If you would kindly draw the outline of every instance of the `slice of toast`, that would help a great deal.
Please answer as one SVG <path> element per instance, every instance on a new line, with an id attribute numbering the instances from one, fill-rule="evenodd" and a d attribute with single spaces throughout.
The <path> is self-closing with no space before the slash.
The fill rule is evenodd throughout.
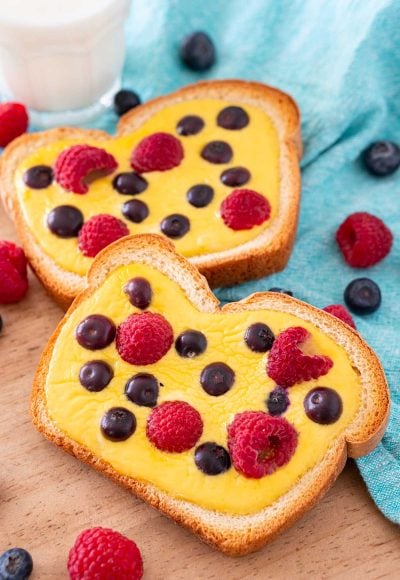
<path id="1" fill-rule="evenodd" d="M 59 205 L 72 205 L 82 212 L 85 222 L 95 214 L 107 213 L 125 221 L 131 234 L 160 233 L 162 219 L 168 215 L 181 214 L 190 219 L 190 230 L 181 238 L 174 238 L 177 250 L 191 260 L 207 278 L 212 287 L 232 284 L 261 277 L 284 268 L 290 255 L 296 232 L 300 192 L 299 159 L 301 155 L 300 118 L 297 106 L 289 96 L 276 89 L 257 83 L 234 80 L 202 82 L 183 88 L 172 94 L 155 99 L 132 110 L 121 118 L 115 139 L 102 131 L 62 128 L 22 136 L 11 143 L 3 153 L 0 163 L 0 192 L 6 209 L 15 223 L 16 229 L 32 267 L 51 295 L 64 306 L 69 305 L 74 297 L 85 287 L 85 275 L 92 261 L 79 250 L 77 238 L 61 239 L 49 231 L 45 221 L 50 211 Z M 134 223 L 122 216 L 121 205 L 130 198 L 116 192 L 112 183 L 117 173 L 132 171 L 130 156 L 136 145 L 148 135 L 159 131 L 170 133 L 181 142 L 184 152 L 183 161 L 171 170 L 147 172 L 143 174 L 148 183 L 147 189 L 133 198 L 146 204 L 151 211 L 142 223 Z M 55 180 L 45 189 L 30 189 L 24 181 L 24 174 L 30 167 L 43 164 L 54 168 L 58 154 L 73 145 L 87 143 L 103 148 L 115 155 L 119 168 L 111 175 L 90 177 L 89 192 L 83 195 L 66 192 Z M 234 189 L 252 189 L 267 199 L 271 212 L 264 222 L 249 229 L 233 230 L 225 224 L 220 214 L 221 203 Z M 249 116 L 248 126 L 235 130 L 223 128 L 217 124 L 218 113 L 228 106 L 240 106 Z M 233 159 L 221 164 L 210 163 L 201 158 L 201 151 L 208 142 L 222 140 L 233 147 Z M 213 197 L 206 207 L 197 207 L 187 201 L 187 193 L 190 187 L 201 184 L 213 188 Z M 206 123 L 197 135 L 180 135 L 176 127 L 180 119 L 188 114 L 199 115 Z M 246 182 L 238 186 L 222 183 L 222 172 L 242 165 L 251 172 Z"/>
<path id="2" fill-rule="evenodd" d="M 259 548 L 299 518 L 328 490 L 343 468 L 347 457 L 358 457 L 371 451 L 380 441 L 386 425 L 389 409 L 388 389 L 383 371 L 377 357 L 356 331 L 332 315 L 286 295 L 275 293 L 259 293 L 220 308 L 204 277 L 161 236 L 147 234 L 124 238 L 104 249 L 95 260 L 89 272 L 87 289 L 77 297 L 52 336 L 41 358 L 34 382 L 31 407 L 34 424 L 45 437 L 123 486 L 216 548 L 230 555 L 246 554 Z M 278 391 L 287 397 L 289 405 L 280 409 L 270 405 L 272 392 L 276 393 L 276 370 L 272 372 L 272 356 L 278 361 L 280 374 L 284 369 L 285 347 L 281 337 L 300 327 L 308 331 L 308 340 L 301 347 L 305 351 L 289 357 L 289 366 L 295 364 L 293 356 L 313 355 L 326 366 L 303 379 L 297 376 Z M 149 431 L 155 413 L 170 401 L 191 404 L 192 419 L 183 436 L 191 439 L 185 448 L 166 449 Z M 290 451 L 281 435 L 268 440 L 267 448 L 255 456 L 245 442 L 255 431 L 248 418 L 256 416 L 269 425 L 277 423 L 296 437 Z M 82 321 L 93 314 L 106 316 L 117 329 L 116 340 L 112 333 L 105 342 L 82 346 Z M 316 387 L 329 387 L 340 407 L 327 406 L 330 416 L 308 414 L 305 402 Z M 150 374 L 158 385 L 155 399 L 145 401 L 133 398 L 127 385 L 140 373 Z M 104 416 L 119 406 L 135 421 L 136 429 L 120 436 L 104 427 Z M 102 362 L 112 372 L 107 380 L 95 384 L 82 380 L 82 366 L 93 360 Z M 224 455 L 222 465 L 217 457 L 217 474 L 197 461 L 199 447 L 204 443 L 212 443 Z M 257 334 L 258 339 L 273 334 L 275 342 L 263 349 L 248 340 L 250 326 L 262 323 L 269 328 L 267 334 Z M 231 382 L 226 389 L 224 370 L 215 376 L 214 392 L 203 378 L 203 370 L 216 363 L 231 368 Z M 151 292 L 141 306 L 126 284 L 137 277 L 150 283 Z M 156 318 L 156 326 L 136 329 L 139 334 L 126 335 L 122 329 L 128 319 L 136 324 L 149 315 Z M 203 333 L 205 340 L 200 349 L 197 342 L 182 352 L 180 344 L 187 344 L 181 336 L 190 330 Z M 238 431 L 232 440 L 232 425 L 241 413 L 243 432 Z M 172 420 L 172 438 L 178 432 L 179 417 Z M 168 326 L 172 332 L 169 342 L 165 343 L 165 330 Z M 253 472 L 254 465 L 264 470 L 262 474 Z M 278 449 L 287 455 L 277 459 Z"/>

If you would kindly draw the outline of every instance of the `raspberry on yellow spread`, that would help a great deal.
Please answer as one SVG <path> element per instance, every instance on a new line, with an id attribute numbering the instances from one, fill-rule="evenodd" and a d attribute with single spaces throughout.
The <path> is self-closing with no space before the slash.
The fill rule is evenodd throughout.
<path id="1" fill-rule="evenodd" d="M 279 207 L 280 168 L 279 138 L 273 122 L 263 110 L 249 105 L 237 107 L 227 101 L 215 99 L 199 99 L 170 105 L 155 114 L 130 135 L 103 141 L 80 142 L 64 140 L 39 148 L 19 165 L 15 175 L 15 184 L 25 219 L 38 245 L 63 269 L 84 276 L 92 262 L 93 251 L 88 251 L 79 233 L 94 216 L 106 214 L 124 222 L 130 233 L 163 233 L 174 241 L 178 251 L 188 258 L 230 250 L 254 239 L 267 228 L 272 227 Z M 95 246 L 98 250 L 116 236 L 111 234 Z M 86 175 L 85 170 L 91 167 L 96 173 Z"/>
<path id="2" fill-rule="evenodd" d="M 92 294 L 71 311 L 55 344 L 45 384 L 46 405 L 49 417 L 62 432 L 112 466 L 117 472 L 154 485 L 172 496 L 212 510 L 229 514 L 252 514 L 270 505 L 293 487 L 305 473 L 321 461 L 332 443 L 352 421 L 360 407 L 361 395 L 360 377 L 344 349 L 314 325 L 291 314 L 270 310 L 249 310 L 200 314 L 177 284 L 155 268 L 142 264 L 130 264 L 116 268 Z M 287 369 L 281 353 L 290 350 L 294 368 Z M 278 386 L 269 374 L 286 381 L 286 387 Z M 260 442 L 260 433 L 269 438 L 267 448 Z"/>

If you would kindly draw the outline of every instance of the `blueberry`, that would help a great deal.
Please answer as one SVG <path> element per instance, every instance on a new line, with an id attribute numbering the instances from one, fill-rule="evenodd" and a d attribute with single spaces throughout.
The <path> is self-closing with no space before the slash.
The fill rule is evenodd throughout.
<path id="1" fill-rule="evenodd" d="M 170 238 L 176 239 L 180 238 L 188 232 L 190 228 L 190 223 L 189 219 L 185 216 L 180 214 L 171 214 L 162 220 L 160 227 L 163 234 Z"/>
<path id="2" fill-rule="evenodd" d="M 245 342 L 250 349 L 255 352 L 265 352 L 269 351 L 272 347 L 275 337 L 271 329 L 266 325 L 262 323 L 255 323 L 250 326 L 246 330 L 244 338 Z"/>
<path id="3" fill-rule="evenodd" d="M 341 398 L 335 390 L 327 387 L 316 387 L 307 394 L 304 400 L 304 407 L 307 417 L 316 423 L 326 425 L 336 422 L 341 416 L 343 407 Z"/>
<path id="4" fill-rule="evenodd" d="M 231 461 L 230 456 L 224 447 L 220 446 L 213 442 L 206 442 L 199 446 L 195 451 L 195 455 L 194 457 L 196 466 L 207 475 L 217 475 L 226 471 L 231 467 Z"/>
<path id="5" fill-rule="evenodd" d="M 135 277 L 128 282 L 124 288 L 124 292 L 127 294 L 132 305 L 142 310 L 146 309 L 150 305 L 152 297 L 152 289 L 150 284 L 145 278 L 141 277 Z"/>
<path id="6" fill-rule="evenodd" d="M 400 167 L 400 150 L 399 146 L 392 142 L 388 141 L 381 141 L 373 143 L 363 151 L 362 156 L 366 169 L 372 174 L 378 176 L 386 176 L 395 172 Z"/>
<path id="7" fill-rule="evenodd" d="M 152 407 L 156 406 L 159 393 L 159 384 L 156 378 L 152 374 L 146 373 L 139 373 L 129 379 L 125 386 L 125 393 L 128 399 L 139 406 Z"/>
<path id="8" fill-rule="evenodd" d="M 212 141 L 205 145 L 201 153 L 201 157 L 207 161 L 214 164 L 223 164 L 228 163 L 232 160 L 233 152 L 231 146 L 227 143 L 223 141 Z"/>
<path id="9" fill-rule="evenodd" d="M 293 296 L 293 292 L 289 290 L 278 287 L 272 287 L 267 291 L 272 292 L 273 292 L 285 294 L 291 296 Z"/>
<path id="10" fill-rule="evenodd" d="M 202 130 L 204 126 L 204 122 L 202 118 L 198 116 L 194 115 L 189 115 L 182 118 L 178 123 L 176 128 L 177 133 L 182 136 L 189 136 L 198 134 Z"/>
<path id="11" fill-rule="evenodd" d="M 26 185 L 33 189 L 42 189 L 46 188 L 50 186 L 53 180 L 53 171 L 51 167 L 44 165 L 38 165 L 32 167 L 26 171 L 23 178 Z"/>
<path id="12" fill-rule="evenodd" d="M 270 393 L 266 402 L 267 408 L 270 415 L 275 416 L 283 414 L 289 406 L 289 400 L 287 390 L 282 387 L 278 386 L 273 389 Z"/>
<path id="13" fill-rule="evenodd" d="M 381 294 L 379 286 L 372 280 L 368 278 L 358 278 L 349 283 L 344 292 L 344 299 L 349 309 L 356 314 L 369 314 L 377 310 L 381 303 Z"/>
<path id="14" fill-rule="evenodd" d="M 116 332 L 115 326 L 111 320 L 102 315 L 95 314 L 87 316 L 84 320 L 80 322 L 76 330 L 76 338 L 79 344 L 83 347 L 90 350 L 97 350 L 105 348 L 114 340 Z"/>
<path id="15" fill-rule="evenodd" d="M 125 89 L 122 89 L 116 93 L 114 97 L 114 110 L 117 115 L 121 116 L 133 108 L 137 106 L 141 103 L 140 97 L 133 91 Z"/>
<path id="16" fill-rule="evenodd" d="M 207 206 L 212 200 L 214 196 L 214 192 L 213 188 L 208 185 L 199 184 L 191 187 L 188 191 L 186 195 L 188 202 L 193 206 L 199 208 Z"/>
<path id="17" fill-rule="evenodd" d="M 217 121 L 217 125 L 225 129 L 230 130 L 238 130 L 243 128 L 249 124 L 249 118 L 247 112 L 243 108 L 236 106 L 230 106 L 225 108 L 218 114 Z"/>
<path id="18" fill-rule="evenodd" d="M 201 373 L 200 382 L 205 392 L 212 396 L 221 396 L 231 389 L 235 378 L 235 373 L 229 366 L 222 362 L 218 362 L 216 363 L 212 363 L 205 367 Z"/>
<path id="19" fill-rule="evenodd" d="M 3 553 L 0 557 L 0 580 L 25 580 L 30 576 L 33 568 L 33 563 L 31 555 L 25 550 L 21 548 L 12 548 Z"/>
<path id="20" fill-rule="evenodd" d="M 132 199 L 125 202 L 122 206 L 121 210 L 124 217 L 130 221 L 136 223 L 141 223 L 147 218 L 149 214 L 149 210 L 147 204 L 140 200 Z"/>
<path id="21" fill-rule="evenodd" d="M 216 56 L 214 44 L 209 36 L 203 32 L 195 32 L 185 38 L 182 43 L 180 49 L 180 55 L 182 60 L 187 67 L 196 71 L 203 71 L 209 69 L 214 64 Z"/>
<path id="22" fill-rule="evenodd" d="M 139 194 L 145 190 L 148 186 L 148 182 L 142 176 L 135 172 L 122 172 L 124 173 L 117 174 L 113 180 L 112 185 L 120 194 L 125 195 L 135 195 Z"/>
<path id="23" fill-rule="evenodd" d="M 198 331 L 194 330 L 187 330 L 179 335 L 175 342 L 175 346 L 176 350 L 181 357 L 190 358 L 194 358 L 201 354 L 206 350 L 207 344 L 207 340 L 204 334 Z"/>
<path id="24" fill-rule="evenodd" d="M 108 410 L 103 416 L 101 420 L 101 430 L 105 438 L 117 442 L 126 440 L 133 434 L 136 429 L 136 419 L 132 412 L 122 407 L 115 407 Z"/>
<path id="25" fill-rule="evenodd" d="M 109 384 L 113 377 L 113 371 L 109 364 L 100 360 L 95 360 L 85 363 L 81 368 L 79 374 L 79 378 L 81 385 L 91 392 L 97 392 L 101 391 Z"/>
<path id="26" fill-rule="evenodd" d="M 247 183 L 251 177 L 250 173 L 246 168 L 242 167 L 234 167 L 229 169 L 228 169 L 223 172 L 220 177 L 222 183 L 230 187 L 236 187 L 241 186 Z"/>
<path id="27" fill-rule="evenodd" d="M 82 212 L 76 207 L 68 205 L 62 205 L 54 208 L 50 211 L 47 217 L 47 226 L 52 233 L 62 238 L 70 238 L 78 236 L 79 232 L 83 225 L 84 219 Z"/>

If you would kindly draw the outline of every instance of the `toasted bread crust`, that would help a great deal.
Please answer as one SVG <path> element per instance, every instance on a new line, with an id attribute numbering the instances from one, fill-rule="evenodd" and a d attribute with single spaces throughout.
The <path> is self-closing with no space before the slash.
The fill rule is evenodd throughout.
<path id="1" fill-rule="evenodd" d="M 301 155 L 300 116 L 296 103 L 289 96 L 278 90 L 259 83 L 234 80 L 200 82 L 183 88 L 169 95 L 154 99 L 132 110 L 122 117 L 118 125 L 117 136 L 131 133 L 156 112 L 168 105 L 181 101 L 208 98 L 228 99 L 260 108 L 270 115 L 278 131 L 280 143 L 281 198 L 278 212 L 273 225 L 253 240 L 230 250 L 195 257 L 191 260 L 207 278 L 211 287 L 235 284 L 251 279 L 256 279 L 284 268 L 290 256 L 296 233 L 300 195 L 300 180 L 299 159 Z M 13 176 L 20 162 L 34 150 L 46 144 L 63 139 L 76 139 L 82 142 L 88 139 L 112 139 L 110 135 L 101 131 L 86 130 L 73 128 L 61 128 L 39 133 L 20 136 L 7 147 L 0 160 L 0 193 L 6 210 L 15 222 L 16 229 L 33 269 L 48 291 L 63 307 L 67 307 L 73 299 L 85 286 L 85 277 L 63 270 L 39 247 L 25 222 L 14 185 Z"/>
<path id="2" fill-rule="evenodd" d="M 173 245 L 160 236 L 148 234 L 125 238 L 116 242 L 101 252 L 94 262 L 89 274 L 87 289 L 77 297 L 51 338 L 41 358 L 34 381 L 31 404 L 31 411 L 34 424 L 45 437 L 76 457 L 130 490 L 142 499 L 197 535 L 207 543 L 232 556 L 243 555 L 259 548 L 289 526 L 314 505 L 319 498 L 328 490 L 343 468 L 347 457 L 356 457 L 370 452 L 381 439 L 388 418 L 389 406 L 388 388 L 379 360 L 355 330 L 329 314 L 293 298 L 278 293 L 264 293 L 254 294 L 243 301 L 225 306 L 222 310 L 228 312 L 259 308 L 266 308 L 289 312 L 313 323 L 345 348 L 355 368 L 360 374 L 363 387 L 362 404 L 357 415 L 341 436 L 334 441 L 321 462 L 303 476 L 291 490 L 270 506 L 254 514 L 231 516 L 202 508 L 189 502 L 176 499 L 154 486 L 120 474 L 107 463 L 97 457 L 88 449 L 72 440 L 51 421 L 46 405 L 45 386 L 48 369 L 56 341 L 62 328 L 73 311 L 93 293 L 111 271 L 120 265 L 135 262 L 149 264 L 161 270 L 178 283 L 196 307 L 202 312 L 216 312 L 220 307 L 204 279 L 192 264 L 174 252 Z"/>

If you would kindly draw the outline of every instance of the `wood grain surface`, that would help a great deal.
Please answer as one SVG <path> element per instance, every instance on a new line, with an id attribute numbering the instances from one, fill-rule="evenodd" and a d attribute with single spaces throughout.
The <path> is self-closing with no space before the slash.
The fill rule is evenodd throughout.
<path id="1" fill-rule="evenodd" d="M 239 559 L 232 559 L 214 551 L 140 501 L 43 439 L 31 424 L 29 413 L 29 397 L 33 375 L 42 349 L 56 324 L 62 316 L 62 312 L 49 298 L 31 273 L 29 295 L 19 305 L 0 307 L 4 325 L 0 338 L 1 379 L 0 390 L 0 431 L 1 453 L 0 484 L 0 552 L 14 546 L 25 547 L 32 554 L 34 562 L 33 579 L 67 579 L 66 562 L 69 549 L 82 529 L 93 526 L 108 526 L 120 531 L 136 541 L 144 556 L 145 580 L 210 580 L 338 578 L 365 579 L 400 578 L 400 530 L 384 518 L 373 504 L 354 464 L 350 461 L 335 485 L 321 502 L 290 530 L 259 552 Z M 15 240 L 13 227 L 0 209 L 0 238 Z"/>

